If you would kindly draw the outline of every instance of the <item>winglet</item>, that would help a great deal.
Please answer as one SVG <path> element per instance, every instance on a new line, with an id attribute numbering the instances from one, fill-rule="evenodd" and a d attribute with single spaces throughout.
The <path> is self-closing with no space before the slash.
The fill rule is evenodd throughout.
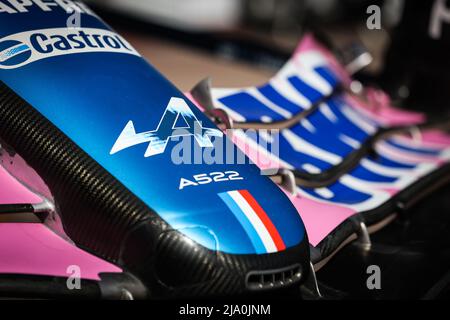
<path id="1" fill-rule="evenodd" d="M 190 92 L 192 96 L 196 101 L 198 104 L 204 108 L 206 112 L 211 111 L 215 109 L 214 102 L 214 101 L 211 94 L 212 82 L 212 78 L 208 77 L 199 82 Z"/>

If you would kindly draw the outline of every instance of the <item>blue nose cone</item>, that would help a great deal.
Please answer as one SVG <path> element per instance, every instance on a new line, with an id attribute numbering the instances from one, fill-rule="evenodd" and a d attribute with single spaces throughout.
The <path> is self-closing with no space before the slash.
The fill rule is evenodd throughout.
<path id="1" fill-rule="evenodd" d="M 186 235 L 191 240 L 210 249 L 233 254 L 263 254 L 281 251 L 299 244 L 305 237 L 304 227 L 298 213 L 288 199 L 270 179 L 261 175 L 259 170 L 180 92 L 143 59 L 125 40 L 111 30 L 94 16 L 83 16 L 81 29 L 73 33 L 66 26 L 67 14 L 56 10 L 50 13 L 45 12 L 16 15 L 4 15 L 0 20 L 0 79 L 61 131 L 124 186 L 173 227 Z M 70 50 L 61 49 L 53 55 L 45 55 L 30 59 L 35 49 L 30 44 L 35 29 L 47 39 L 70 39 L 73 43 Z M 122 42 L 128 49 L 75 45 L 82 30 L 87 34 L 105 34 Z M 15 39 L 17 34 L 29 35 L 27 39 Z M 234 159 L 244 159 L 242 164 Z"/>

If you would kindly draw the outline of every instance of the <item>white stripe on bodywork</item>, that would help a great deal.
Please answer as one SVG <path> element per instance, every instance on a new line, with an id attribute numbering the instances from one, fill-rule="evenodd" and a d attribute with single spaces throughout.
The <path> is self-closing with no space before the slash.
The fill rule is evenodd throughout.
<path id="1" fill-rule="evenodd" d="M 326 96 L 331 94 L 333 90 L 332 86 L 314 70 L 309 68 L 300 68 L 292 62 L 288 62 L 285 66 L 276 77 L 282 77 L 287 79 L 294 76 L 298 77 L 309 86 L 318 91 L 323 95 Z"/>
<path id="2" fill-rule="evenodd" d="M 257 100 L 276 113 L 287 119 L 291 118 L 292 117 L 292 113 L 288 111 L 273 103 L 269 100 L 255 88 L 250 88 L 246 90 L 246 94 L 247 93 Z"/>
<path id="3" fill-rule="evenodd" d="M 284 97 L 294 103 L 297 104 L 304 109 L 309 109 L 311 106 L 311 102 L 302 94 L 291 85 L 289 81 L 285 78 L 280 77 L 276 77 L 270 81 L 270 83 L 274 89 Z"/>
<path id="4" fill-rule="evenodd" d="M 321 160 L 329 163 L 334 165 L 338 165 L 342 161 L 342 157 L 321 149 L 303 139 L 294 133 L 290 130 L 287 129 L 282 131 L 282 134 L 286 139 L 292 147 L 295 150 L 317 158 Z"/>
<path id="5" fill-rule="evenodd" d="M 232 191 L 228 193 L 235 202 L 246 216 L 256 231 L 262 241 L 265 248 L 268 253 L 272 253 L 278 251 L 274 242 L 269 232 L 259 217 L 242 195 L 237 191 Z"/>
<path id="6" fill-rule="evenodd" d="M 337 123 L 338 122 L 338 118 L 326 103 L 322 103 L 319 108 L 320 111 L 329 121 L 333 123 Z"/>
<path id="7" fill-rule="evenodd" d="M 358 149 L 361 147 L 361 143 L 358 141 L 346 135 L 342 134 L 340 134 L 339 137 L 339 139 L 354 149 Z"/>
<path id="8" fill-rule="evenodd" d="M 375 125 L 365 120 L 362 116 L 346 105 L 344 105 L 341 110 L 341 111 L 348 119 L 362 130 L 368 134 L 371 135 L 375 134 L 375 133 L 377 129 Z"/>

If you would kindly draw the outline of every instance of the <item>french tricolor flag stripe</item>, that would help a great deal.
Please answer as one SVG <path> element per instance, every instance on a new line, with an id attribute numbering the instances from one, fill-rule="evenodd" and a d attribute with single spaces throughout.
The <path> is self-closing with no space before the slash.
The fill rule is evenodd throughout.
<path id="1" fill-rule="evenodd" d="M 233 213 L 243 227 L 250 239 L 257 253 L 261 254 L 277 252 L 286 249 L 285 245 L 278 231 L 264 210 L 254 198 L 247 190 L 238 190 L 218 194 Z"/>

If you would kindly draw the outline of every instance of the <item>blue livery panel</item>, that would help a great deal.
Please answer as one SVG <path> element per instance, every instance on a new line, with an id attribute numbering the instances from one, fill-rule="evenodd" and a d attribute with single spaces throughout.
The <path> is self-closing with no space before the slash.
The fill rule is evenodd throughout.
<path id="1" fill-rule="evenodd" d="M 0 79 L 50 121 L 125 186 L 172 226 L 207 248 L 235 254 L 269 253 L 271 246 L 262 247 L 253 245 L 267 239 L 252 239 L 252 237 L 264 237 L 265 233 L 251 219 L 244 225 L 221 198 L 221 194 L 238 190 L 247 190 L 267 214 L 287 248 L 297 245 L 305 238 L 304 226 L 297 211 L 282 192 L 252 164 L 196 163 L 174 163 L 173 159 L 187 156 L 178 153 L 181 142 L 187 143 L 193 154 L 189 156 L 226 154 L 227 138 L 178 90 L 141 57 L 137 51 L 122 37 L 113 31 L 85 6 L 78 2 L 62 1 L 37 1 L 15 6 L 3 0 L 0 3 Z M 195 181 L 195 177 L 217 173 L 227 175 L 231 172 L 236 179 L 215 179 L 210 183 L 180 186 L 183 181 Z M 80 27 L 68 28 L 68 23 L 79 17 Z M 243 158 L 238 149 L 232 146 L 236 158 Z M 248 222 L 256 232 L 249 232 Z M 72 4 L 72 11 L 66 6 Z"/>

